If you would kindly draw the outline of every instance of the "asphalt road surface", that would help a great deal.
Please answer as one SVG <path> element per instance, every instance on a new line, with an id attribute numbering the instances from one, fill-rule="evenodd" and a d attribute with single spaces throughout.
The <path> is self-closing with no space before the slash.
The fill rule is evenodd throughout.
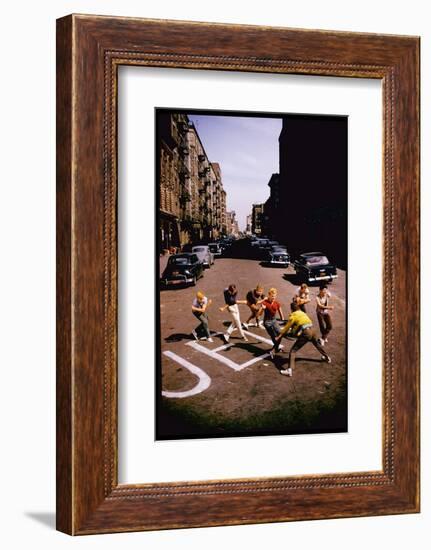
<path id="1" fill-rule="evenodd" d="M 338 278 L 330 285 L 333 329 L 325 348 L 332 359 L 331 365 L 322 361 L 319 352 L 309 343 L 297 353 L 296 367 L 292 377 L 281 376 L 279 370 L 288 366 L 288 352 L 294 342 L 291 338 L 283 340 L 284 350 L 272 360 L 268 354 L 272 344 L 265 329 L 252 327 L 247 330 L 248 343 L 243 342 L 237 331 L 233 332 L 227 347 L 220 336 L 231 322 L 229 314 L 218 309 L 224 305 L 223 289 L 233 282 L 238 287 L 238 299 L 245 299 L 246 293 L 260 283 L 266 291 L 271 287 L 276 287 L 285 317 L 289 315 L 291 299 L 298 285 L 293 268 L 277 268 L 265 267 L 257 260 L 238 257 L 220 257 L 204 274 L 195 287 L 178 288 L 160 291 L 161 329 L 161 393 L 158 397 L 157 426 L 157 439 L 268 434 L 284 434 L 338 432 L 347 430 L 346 345 L 346 272 L 338 269 Z M 199 324 L 191 311 L 191 305 L 198 289 L 214 301 L 207 311 L 214 342 L 196 341 L 190 332 Z M 310 287 L 311 303 L 307 305 L 307 311 L 318 333 L 315 303 L 318 286 Z M 242 322 L 249 317 L 248 305 L 239 305 Z M 161 269 L 167 259 L 161 258 Z M 247 256 L 244 251 L 236 256 Z"/>

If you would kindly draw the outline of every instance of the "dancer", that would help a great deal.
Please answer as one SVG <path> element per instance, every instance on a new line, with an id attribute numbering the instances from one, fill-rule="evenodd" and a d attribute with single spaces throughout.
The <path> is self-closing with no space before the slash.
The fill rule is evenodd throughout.
<path id="1" fill-rule="evenodd" d="M 277 293 L 277 289 L 271 288 L 268 292 L 268 296 L 262 303 L 262 307 L 264 310 L 264 325 L 274 345 L 270 352 L 271 359 L 273 358 L 275 353 L 280 350 L 280 340 L 277 340 L 277 337 L 280 333 L 280 329 L 278 321 L 276 318 L 278 312 L 280 320 L 284 320 L 280 302 L 276 301 Z"/>
<path id="2" fill-rule="evenodd" d="M 224 290 L 224 294 L 225 306 L 221 307 L 220 311 L 228 310 L 231 315 L 233 320 L 228 328 L 226 333 L 222 335 L 223 341 L 227 344 L 229 340 L 231 334 L 235 328 L 237 328 L 242 339 L 246 342 L 248 342 L 248 340 L 242 329 L 238 304 L 244 304 L 248 303 L 244 300 L 237 300 L 237 292 L 236 285 L 232 284 Z"/>
<path id="3" fill-rule="evenodd" d="M 250 310 L 250 315 L 246 322 L 242 324 L 246 329 L 249 327 L 249 323 L 254 319 L 256 324 L 250 326 L 257 326 L 255 327 L 263 328 L 263 323 L 259 318 L 263 313 L 262 303 L 264 299 L 263 291 L 263 287 L 259 284 L 255 288 L 249 291 L 246 296 L 246 302 Z"/>
<path id="4" fill-rule="evenodd" d="M 293 311 L 289 317 L 288 322 L 277 337 L 277 341 L 280 342 L 283 335 L 287 333 L 297 338 L 289 353 L 289 368 L 280 370 L 281 375 L 292 376 L 295 363 L 296 352 L 306 344 L 311 342 L 321 355 L 322 359 L 331 364 L 331 359 L 319 342 L 313 329 L 312 321 L 307 314 L 300 310 L 299 304 L 293 303 L 292 306 Z"/>
<path id="5" fill-rule="evenodd" d="M 192 306 L 192 310 L 193 314 L 201 323 L 192 332 L 193 337 L 197 340 L 199 339 L 199 334 L 201 333 L 205 334 L 205 336 L 208 342 L 213 342 L 209 328 L 209 320 L 206 312 L 207 308 L 212 304 L 212 300 L 207 298 L 202 291 L 196 293 L 196 297 L 193 301 Z"/>
<path id="6" fill-rule="evenodd" d="M 296 290 L 292 302 L 294 302 L 298 304 L 303 312 L 306 313 L 306 311 L 305 304 L 309 303 L 311 301 L 310 296 L 310 294 L 308 286 L 306 283 L 302 283 Z"/>
<path id="7" fill-rule="evenodd" d="M 330 310 L 335 309 L 329 305 L 329 300 L 330 294 L 328 290 L 326 285 L 321 285 L 318 295 L 316 297 L 316 311 L 320 329 L 321 334 L 321 338 L 319 340 L 321 345 L 324 346 L 327 341 L 328 343 L 328 336 L 332 328 L 332 320 L 330 314 Z"/>

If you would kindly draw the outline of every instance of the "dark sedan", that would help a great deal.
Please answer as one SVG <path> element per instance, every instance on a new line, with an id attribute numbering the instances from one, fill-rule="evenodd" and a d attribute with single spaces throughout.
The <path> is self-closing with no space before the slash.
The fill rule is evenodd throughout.
<path id="1" fill-rule="evenodd" d="M 277 246 L 273 246 L 267 253 L 266 263 L 271 266 L 280 267 L 288 267 L 290 262 L 290 257 L 285 247 L 279 245 Z"/>
<path id="2" fill-rule="evenodd" d="M 214 243 L 209 243 L 208 246 L 210 251 L 213 255 L 215 257 L 219 257 L 221 256 L 223 251 L 222 248 L 219 243 L 213 242 Z"/>
<path id="3" fill-rule="evenodd" d="M 294 267 L 297 275 L 302 281 L 307 283 L 326 280 L 332 281 L 334 279 L 338 277 L 336 268 L 323 253 L 319 252 L 302 253 L 295 262 Z"/>
<path id="4" fill-rule="evenodd" d="M 192 253 L 182 253 L 171 256 L 161 278 L 161 284 L 165 286 L 190 284 L 195 285 L 197 280 L 203 275 L 204 268 L 197 255 Z"/>

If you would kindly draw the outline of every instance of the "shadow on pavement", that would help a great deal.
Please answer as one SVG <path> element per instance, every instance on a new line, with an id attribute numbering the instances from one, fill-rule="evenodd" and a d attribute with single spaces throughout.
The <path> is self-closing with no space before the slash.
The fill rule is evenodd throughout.
<path id="1" fill-rule="evenodd" d="M 294 285 L 299 285 L 301 282 L 301 280 L 296 273 L 286 273 L 283 275 L 283 279 L 289 282 Z"/>
<path id="2" fill-rule="evenodd" d="M 241 339 L 237 341 L 230 340 L 229 343 L 235 344 L 235 345 L 225 350 L 224 349 L 224 353 L 228 353 L 232 351 L 233 348 L 237 349 L 241 349 L 256 357 L 263 355 L 266 352 L 260 348 L 256 347 L 257 345 L 262 343 L 260 342 L 245 342 Z"/>
<path id="3" fill-rule="evenodd" d="M 258 264 L 262 267 L 271 269 L 276 270 L 282 270 L 287 268 L 290 266 L 282 265 L 272 264 L 268 261 L 262 261 Z"/>
<path id="4" fill-rule="evenodd" d="M 178 342 L 184 340 L 194 340 L 193 336 L 189 333 L 190 334 L 182 333 L 174 333 L 165 338 L 166 343 L 167 342 Z"/>
<path id="5" fill-rule="evenodd" d="M 295 360 L 295 362 L 305 362 L 318 363 L 322 363 L 327 364 L 327 362 L 321 359 L 309 358 L 304 358 L 306 357 L 300 358 L 302 357 L 296 357 Z"/>
<path id="6" fill-rule="evenodd" d="M 272 360 L 277 369 L 281 369 L 285 367 L 289 362 L 288 351 L 283 355 L 285 356 L 277 355 Z M 327 364 L 325 360 L 315 358 L 301 357 L 295 357 L 295 363 L 302 362 Z"/>

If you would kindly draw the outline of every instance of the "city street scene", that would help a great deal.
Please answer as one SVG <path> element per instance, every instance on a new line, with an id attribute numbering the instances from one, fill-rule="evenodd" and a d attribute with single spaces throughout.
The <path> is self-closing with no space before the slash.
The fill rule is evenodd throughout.
<path id="1" fill-rule="evenodd" d="M 156 401 L 156 439 L 168 439 L 347 432 L 347 117 L 338 116 L 243 113 L 156 109 L 158 225 L 157 314 L 159 325 Z"/>

